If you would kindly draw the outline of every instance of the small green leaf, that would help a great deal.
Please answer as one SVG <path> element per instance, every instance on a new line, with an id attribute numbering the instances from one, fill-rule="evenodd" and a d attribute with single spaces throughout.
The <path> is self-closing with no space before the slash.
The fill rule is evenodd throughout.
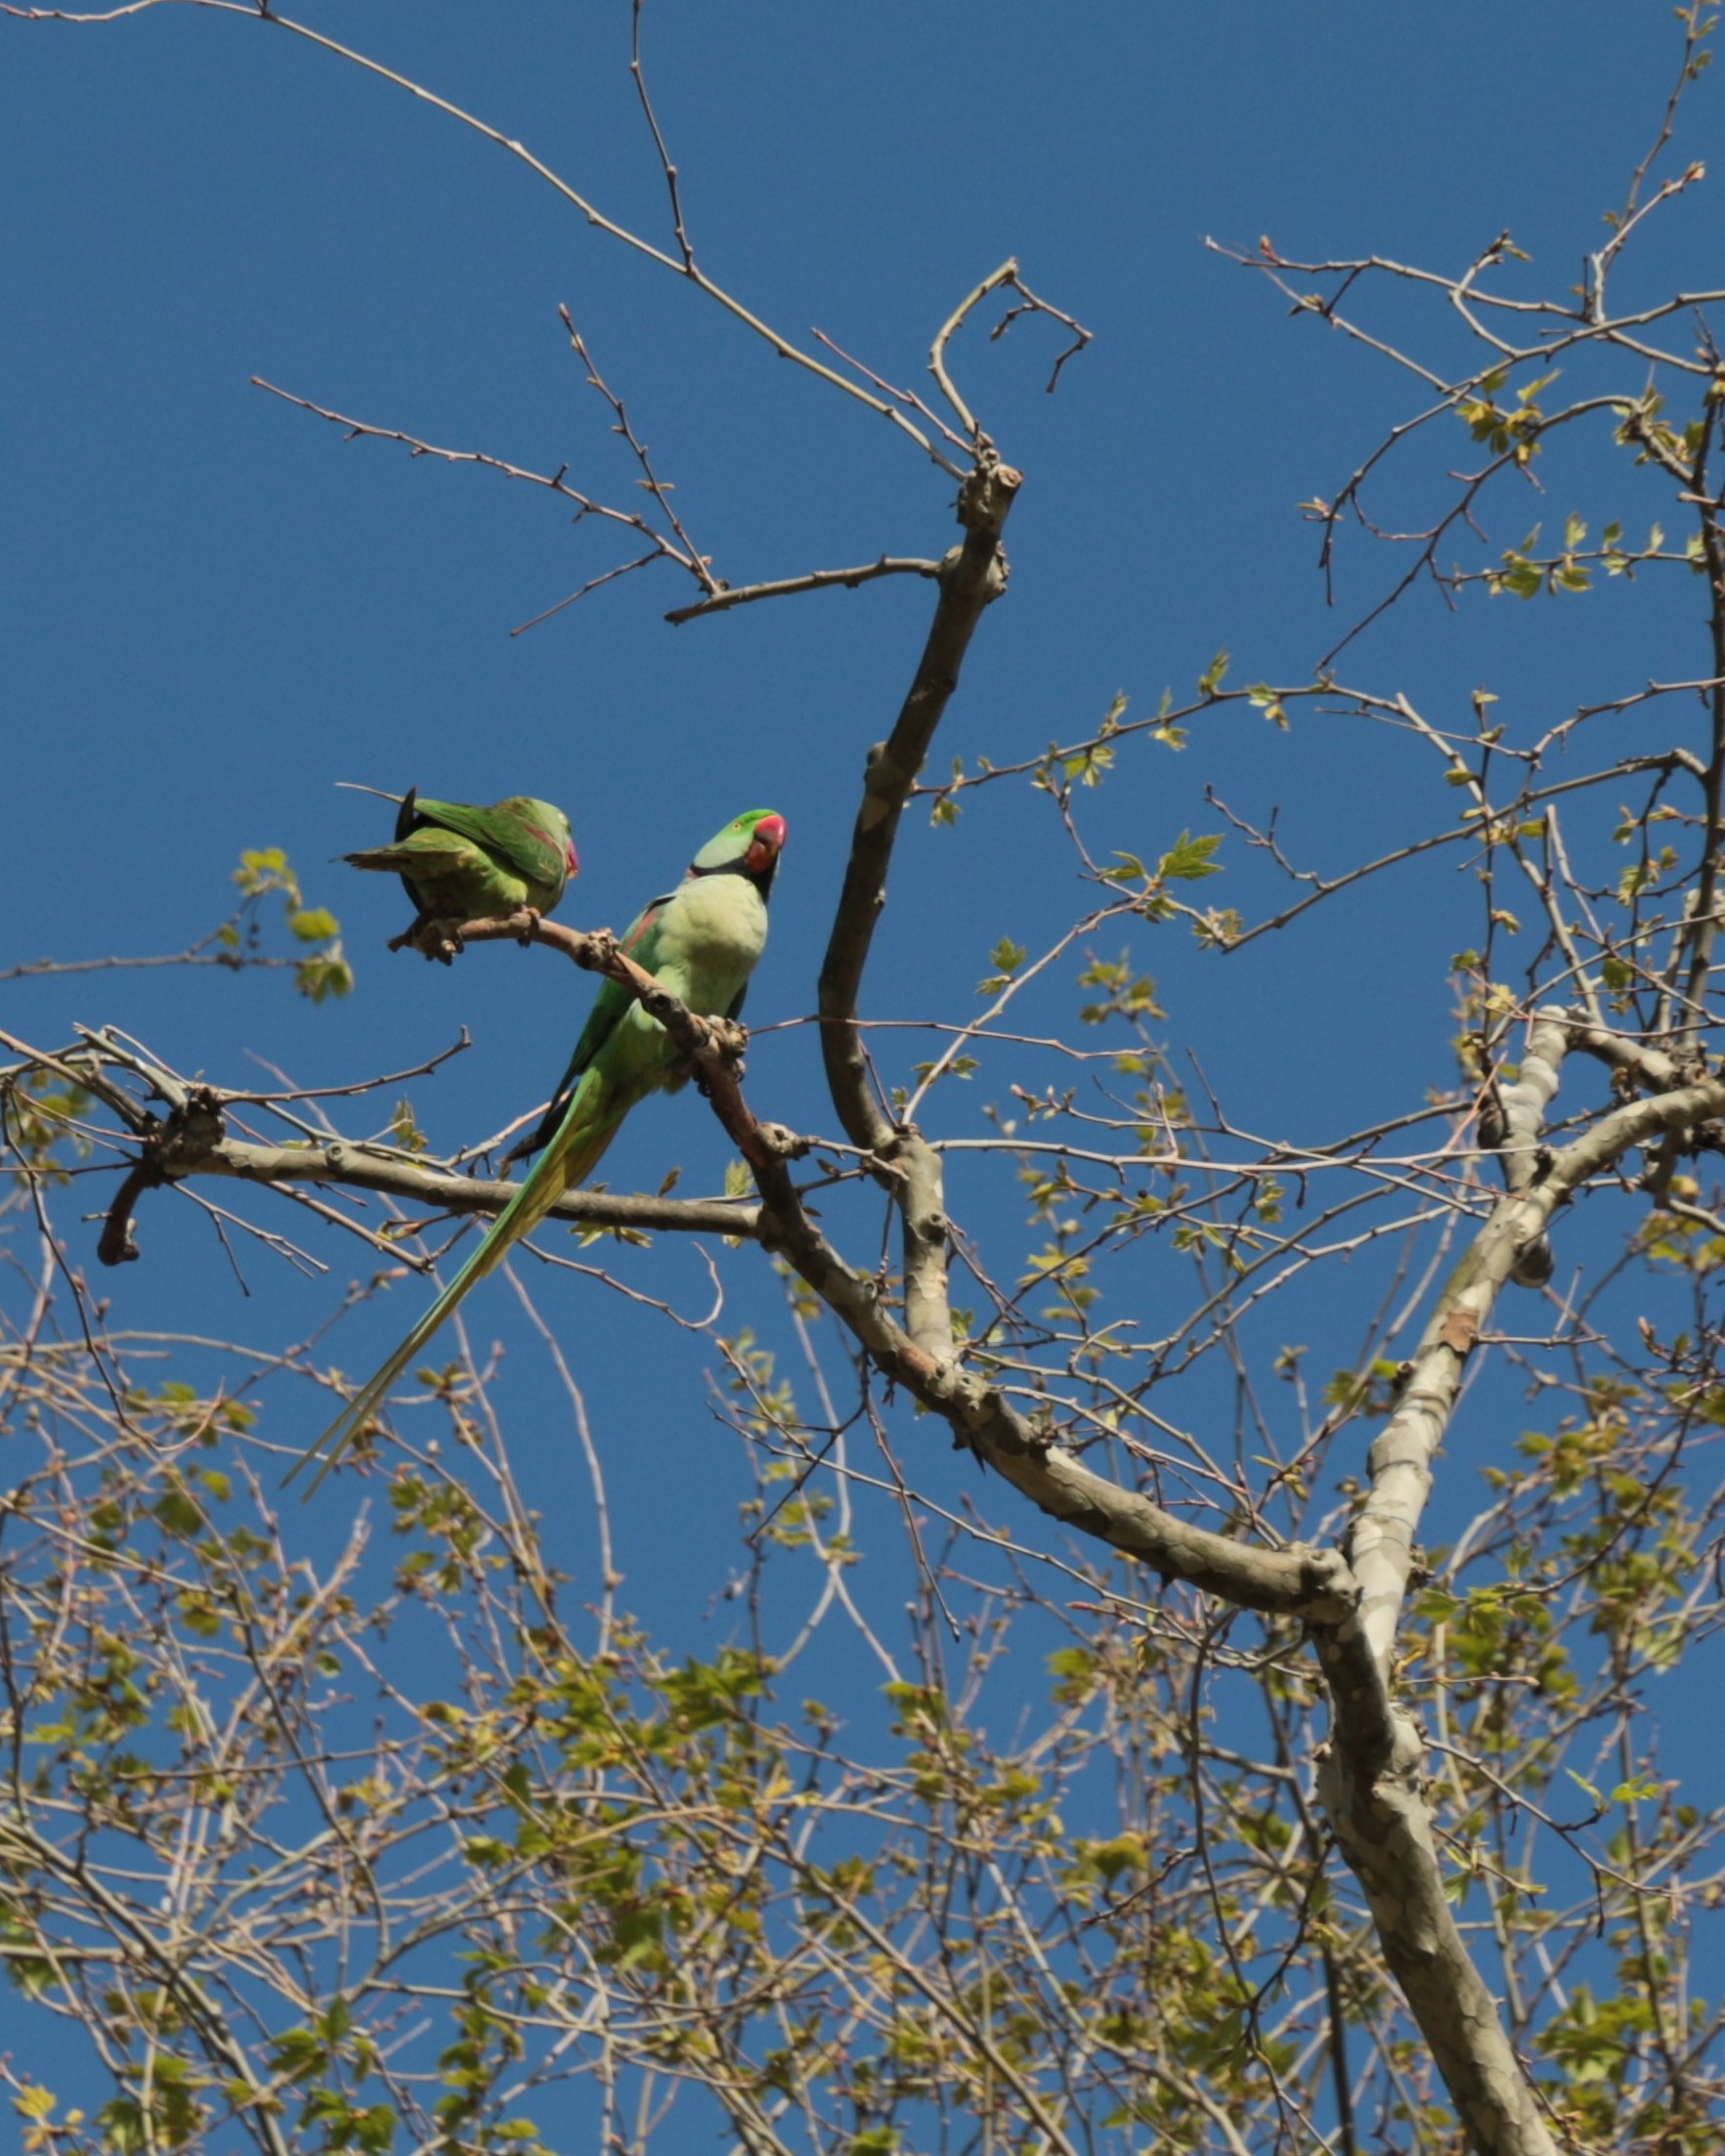
<path id="1" fill-rule="evenodd" d="M 1193 837 L 1184 830 L 1173 848 L 1160 858 L 1155 879 L 1160 882 L 1196 881 L 1221 872 L 1221 864 L 1213 859 L 1223 840 L 1219 833 Z"/>

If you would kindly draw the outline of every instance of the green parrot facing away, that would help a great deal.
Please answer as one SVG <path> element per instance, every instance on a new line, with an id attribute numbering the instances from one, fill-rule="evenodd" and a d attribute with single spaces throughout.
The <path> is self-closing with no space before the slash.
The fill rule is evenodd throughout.
<path id="1" fill-rule="evenodd" d="M 601 987 L 563 1079 L 537 1132 L 509 1156 L 539 1151 L 539 1161 L 453 1278 L 386 1361 L 291 1471 L 288 1480 L 319 1454 L 324 1455 L 309 1488 L 315 1487 L 380 1405 L 390 1387 L 475 1285 L 540 1223 L 562 1194 L 585 1182 L 629 1111 L 647 1096 L 686 1084 L 691 1069 L 663 1028 L 622 985 L 607 980 Z M 680 885 L 643 908 L 624 937 L 622 949 L 698 1015 L 736 1018 L 742 1011 L 748 983 L 767 940 L 767 902 L 788 830 L 783 816 L 755 809 L 737 817 L 696 854 Z"/>
<path id="2" fill-rule="evenodd" d="M 364 870 L 398 873 L 416 911 L 415 929 L 425 922 L 504 919 L 526 907 L 544 915 L 555 908 L 580 866 L 567 815 L 552 803 L 527 797 L 510 797 L 488 807 L 420 798 L 412 789 L 400 801 L 393 843 L 341 856 L 349 864 Z"/>

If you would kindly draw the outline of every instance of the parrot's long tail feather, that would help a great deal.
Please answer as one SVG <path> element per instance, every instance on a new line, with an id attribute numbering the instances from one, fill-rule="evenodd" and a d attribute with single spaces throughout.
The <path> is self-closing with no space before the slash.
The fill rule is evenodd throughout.
<path id="1" fill-rule="evenodd" d="M 381 1367 L 283 1478 L 284 1485 L 292 1482 L 314 1459 L 320 1462 L 304 1493 L 309 1497 L 379 1406 L 400 1374 L 420 1352 L 482 1274 L 482 1265 L 496 1232 L 494 1229 L 425 1314 L 418 1320 Z"/>
<path id="2" fill-rule="evenodd" d="M 588 1071 L 571 1102 L 560 1139 L 567 1133 L 567 1143 L 553 1143 L 456 1274 L 386 1361 L 282 1479 L 290 1484 L 313 1459 L 320 1463 L 304 1493 L 309 1497 L 383 1401 L 395 1381 L 457 1308 L 472 1287 L 501 1262 L 513 1245 L 533 1232 L 566 1190 L 583 1181 L 604 1151 L 625 1114 L 628 1102 L 613 1103 L 598 1073 Z"/>

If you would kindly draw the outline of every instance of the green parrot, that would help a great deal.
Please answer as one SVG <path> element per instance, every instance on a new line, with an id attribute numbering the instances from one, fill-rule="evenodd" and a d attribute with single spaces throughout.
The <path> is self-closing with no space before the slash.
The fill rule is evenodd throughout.
<path id="1" fill-rule="evenodd" d="M 559 1087 L 538 1130 L 507 1157 L 541 1152 L 538 1164 L 453 1278 L 391 1356 L 289 1473 L 289 1481 L 315 1456 L 324 1455 L 308 1490 L 314 1489 L 382 1401 L 393 1383 L 476 1284 L 536 1228 L 564 1193 L 586 1180 L 631 1108 L 654 1092 L 674 1092 L 686 1082 L 691 1070 L 660 1024 L 620 984 L 603 983 Z M 637 914 L 623 941 L 622 949 L 698 1015 L 736 1018 L 742 1011 L 749 979 L 765 946 L 768 899 L 788 829 L 782 815 L 755 809 L 737 817 L 696 854 L 682 883 Z"/>
<path id="2" fill-rule="evenodd" d="M 340 857 L 362 870 L 398 873 L 416 911 L 414 930 L 428 921 L 504 919 L 526 907 L 544 915 L 555 908 L 580 866 L 567 815 L 552 803 L 527 797 L 510 797 L 488 807 L 422 798 L 411 789 L 400 801 L 393 843 Z"/>

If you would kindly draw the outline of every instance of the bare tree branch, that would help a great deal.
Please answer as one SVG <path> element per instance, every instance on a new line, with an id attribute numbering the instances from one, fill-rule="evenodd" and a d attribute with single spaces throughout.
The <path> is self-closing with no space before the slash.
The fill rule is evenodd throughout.
<path id="1" fill-rule="evenodd" d="M 800 576 L 715 591 L 711 598 L 667 613 L 665 620 L 675 625 L 755 601 L 833 587 L 852 588 L 883 577 L 907 574 L 932 579 L 941 576 L 941 564 L 919 558 L 895 558 L 883 555 L 878 561 L 848 569 L 817 571 Z"/>
<path id="2" fill-rule="evenodd" d="M 880 1150 L 893 1134 L 870 1090 L 856 1018 L 861 978 L 885 891 L 885 881 L 900 815 L 960 675 L 965 654 L 985 607 L 1006 588 L 1006 571 L 1000 537 L 1020 485 L 1022 475 L 986 454 L 959 490 L 958 516 L 968 536 L 942 562 L 939 598 L 918 668 L 889 738 L 871 750 L 841 892 L 820 975 L 819 996 L 823 1054 L 831 1096 L 848 1137 L 865 1149 Z"/>

